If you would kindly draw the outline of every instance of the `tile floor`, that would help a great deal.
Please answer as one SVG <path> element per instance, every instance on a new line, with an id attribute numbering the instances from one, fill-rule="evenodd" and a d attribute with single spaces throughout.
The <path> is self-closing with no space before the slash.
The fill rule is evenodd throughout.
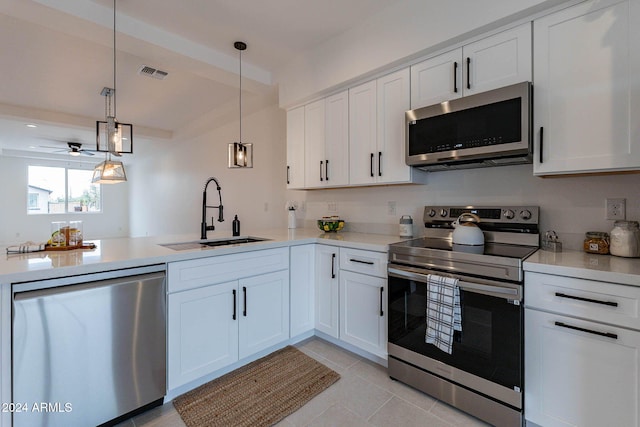
<path id="1" fill-rule="evenodd" d="M 297 411 L 277 424 L 277 427 L 289 427 L 308 426 L 312 427 L 335 426 L 357 427 L 361 426 L 400 427 L 424 426 L 433 427 L 455 427 L 488 426 L 485 423 L 403 384 L 392 380 L 387 376 L 386 369 L 323 340 L 315 337 L 296 345 L 300 350 L 329 367 L 341 375 L 341 379 Z M 120 424 L 118 427 L 184 427 L 183 422 L 170 402 Z"/>

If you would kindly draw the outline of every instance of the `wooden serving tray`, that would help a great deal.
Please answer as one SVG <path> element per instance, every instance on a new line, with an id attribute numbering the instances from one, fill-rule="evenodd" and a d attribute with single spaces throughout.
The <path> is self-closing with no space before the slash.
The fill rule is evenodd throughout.
<path id="1" fill-rule="evenodd" d="M 96 245 L 93 243 L 86 243 L 86 244 L 71 246 L 62 246 L 56 247 L 48 245 L 45 246 L 45 251 L 66 251 L 78 249 L 95 249 Z"/>

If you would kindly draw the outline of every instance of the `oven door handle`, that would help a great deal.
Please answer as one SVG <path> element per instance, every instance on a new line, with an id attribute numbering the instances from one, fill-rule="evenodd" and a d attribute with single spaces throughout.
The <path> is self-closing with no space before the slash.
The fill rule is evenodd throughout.
<path id="1" fill-rule="evenodd" d="M 488 292 L 499 295 L 503 295 L 509 299 L 514 299 L 509 297 L 517 297 L 519 293 L 518 289 L 500 286 L 479 284 L 458 280 L 458 287 L 464 290 L 471 291 Z M 388 274 L 393 277 L 408 279 L 425 283 L 427 283 L 428 275 L 412 272 L 390 267 L 388 270 Z M 456 278 L 450 275 L 443 274 L 440 276 Z"/>

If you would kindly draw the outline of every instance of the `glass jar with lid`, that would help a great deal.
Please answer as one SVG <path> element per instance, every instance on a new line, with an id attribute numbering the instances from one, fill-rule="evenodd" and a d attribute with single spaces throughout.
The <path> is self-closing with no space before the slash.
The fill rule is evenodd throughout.
<path id="1" fill-rule="evenodd" d="M 583 247 L 584 251 L 588 253 L 599 254 L 609 254 L 609 234 L 605 232 L 591 231 L 586 232 Z"/>
<path id="2" fill-rule="evenodd" d="M 612 255 L 624 257 L 640 257 L 640 229 L 638 221 L 623 221 L 619 220 L 614 222 L 614 227 L 610 234 L 610 246 L 609 250 Z"/>

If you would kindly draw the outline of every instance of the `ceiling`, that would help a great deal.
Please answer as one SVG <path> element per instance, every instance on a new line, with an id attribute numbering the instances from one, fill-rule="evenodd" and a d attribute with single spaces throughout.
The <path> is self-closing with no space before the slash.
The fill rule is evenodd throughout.
<path id="1" fill-rule="evenodd" d="M 134 124 L 135 137 L 171 139 L 175 135 L 205 121 L 215 127 L 238 117 L 239 52 L 232 47 L 235 40 L 245 41 L 249 47 L 242 54 L 243 114 L 276 100 L 278 71 L 300 54 L 346 31 L 356 23 L 401 0 L 180 0 L 117 0 L 116 39 L 116 116 L 119 121 Z M 105 97 L 99 95 L 103 87 L 113 87 L 113 0 L 1 0 L 0 12 L 0 149 L 45 151 L 41 146 L 66 145 L 64 140 L 82 142 L 93 148 L 95 141 L 95 121 L 105 118 Z M 139 75 L 138 71 L 144 64 L 169 73 L 164 80 Z M 25 128 L 26 123 L 35 123 L 39 128 Z"/>

